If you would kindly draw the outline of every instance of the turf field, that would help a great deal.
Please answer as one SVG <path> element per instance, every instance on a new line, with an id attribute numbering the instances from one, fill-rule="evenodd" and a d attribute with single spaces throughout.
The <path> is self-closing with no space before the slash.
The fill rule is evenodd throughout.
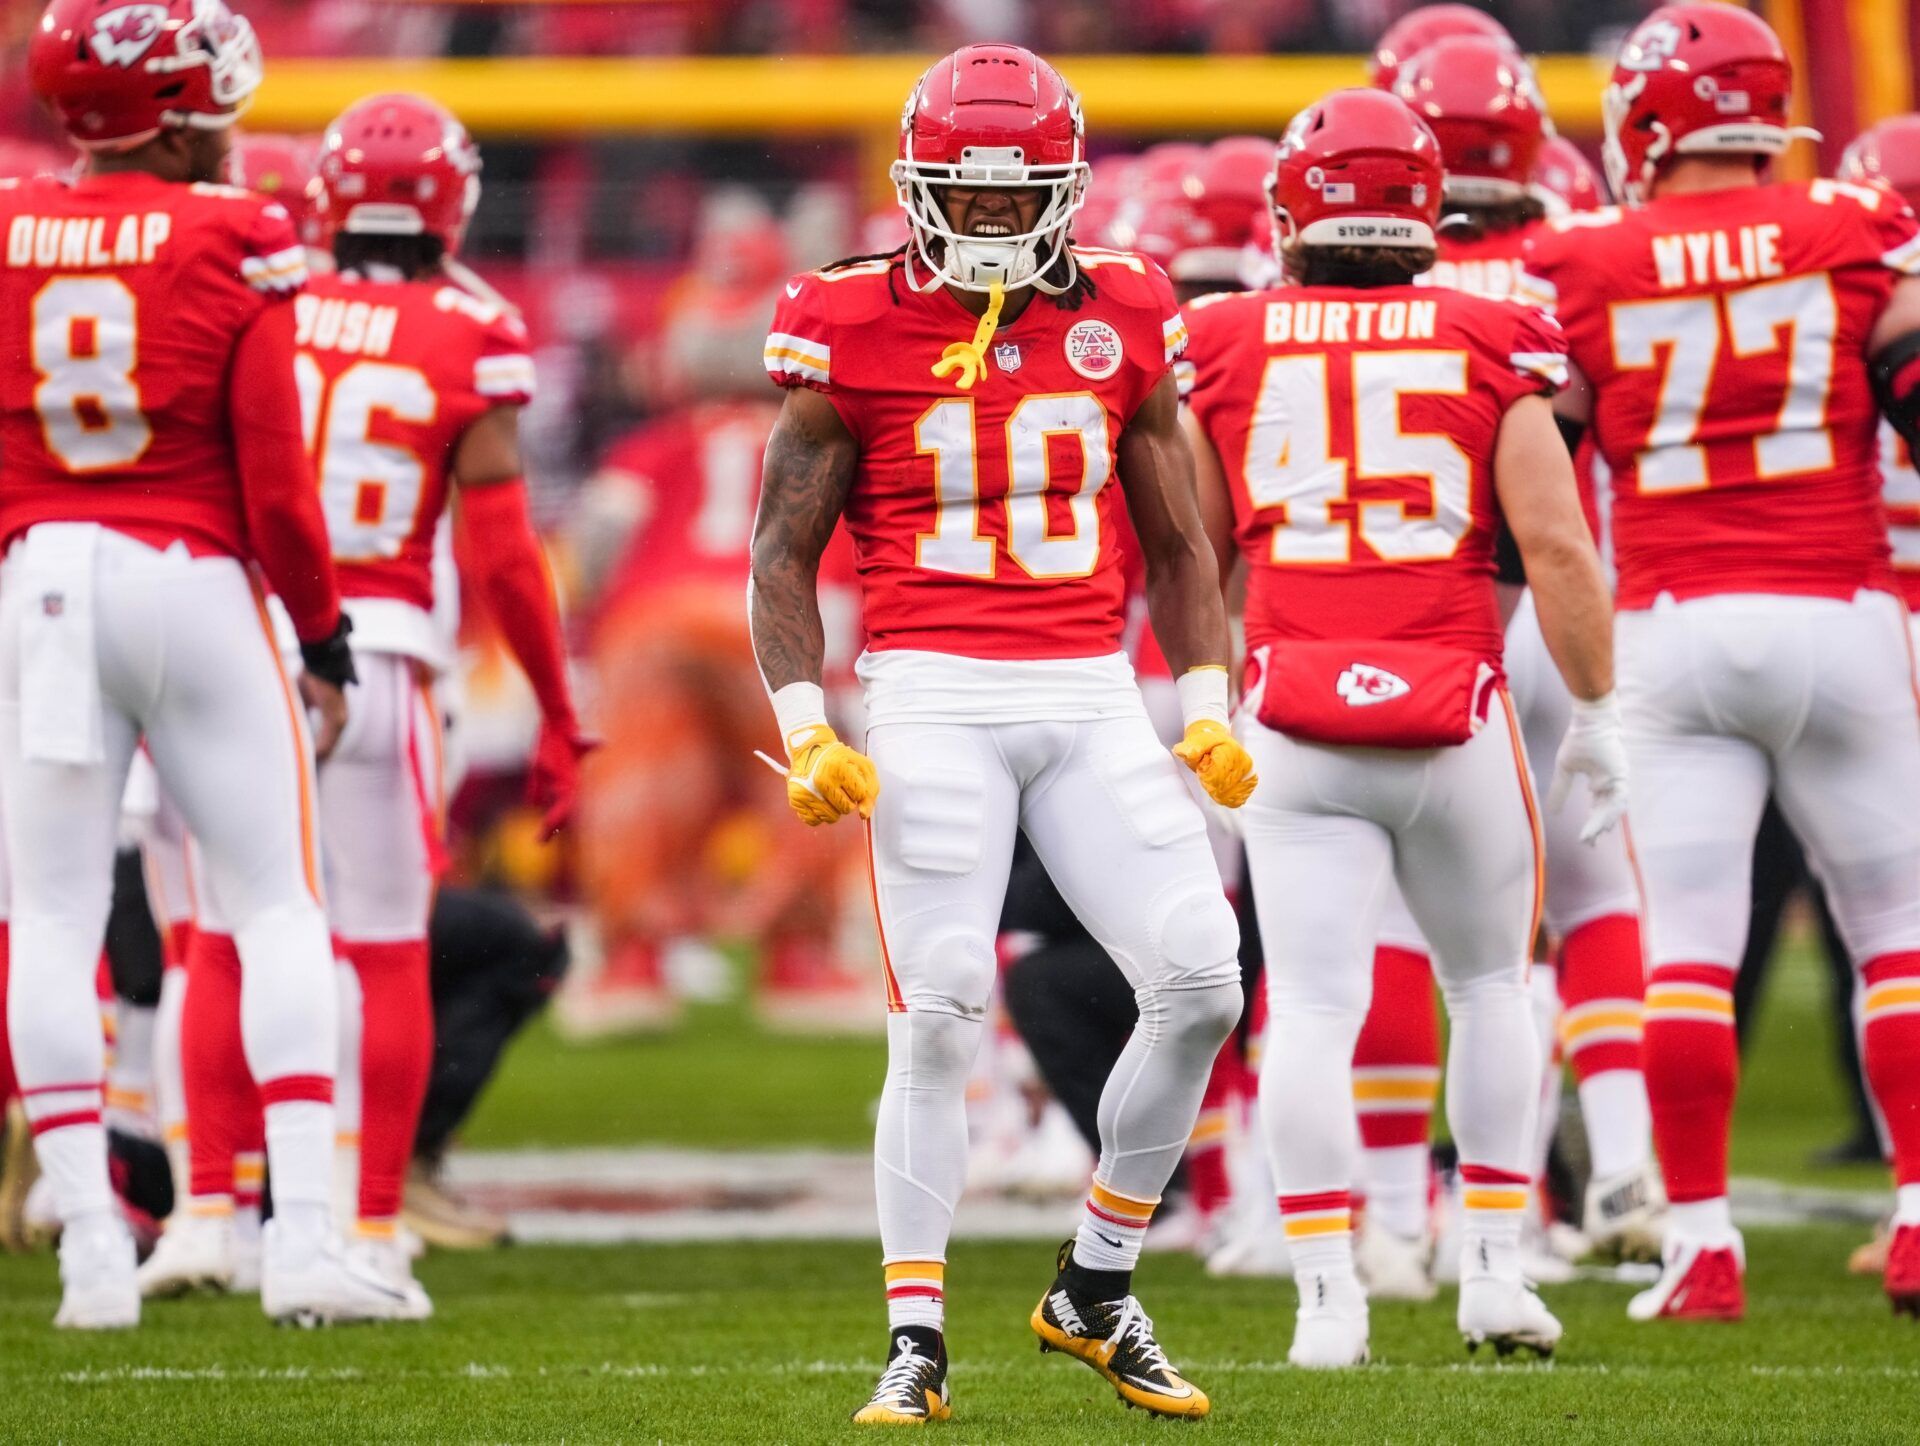
<path id="1" fill-rule="evenodd" d="M 512 1249 L 487 1258 L 435 1258 L 422 1269 L 442 1316 L 423 1328 L 373 1327 L 311 1335 L 268 1328 L 250 1302 L 184 1301 L 157 1306 L 138 1335 L 88 1339 L 57 1336 L 44 1325 L 55 1304 L 48 1261 L 0 1259 L 0 1438 L 11 1442 L 350 1441 L 806 1441 L 848 1439 L 845 1417 L 870 1388 L 884 1338 L 876 1325 L 877 1251 L 868 1245 Z M 1893 1320 L 1871 1283 L 1846 1278 L 1840 1264 L 1857 1234 L 1835 1226 L 1752 1233 L 1752 1315 L 1742 1326 L 1630 1327 L 1621 1314 L 1627 1287 L 1586 1283 L 1550 1292 L 1570 1340 L 1552 1367 L 1470 1365 L 1451 1326 L 1451 1295 L 1429 1306 L 1377 1309 L 1372 1370 L 1314 1377 L 1284 1369 L 1291 1294 L 1285 1282 L 1210 1282 L 1186 1259 L 1151 1257 L 1140 1282 L 1163 1339 L 1217 1402 L 1213 1419 L 1194 1428 L 1129 1413 L 1085 1366 L 1037 1353 L 1024 1319 L 1051 1272 L 1045 1245 L 959 1246 L 950 1268 L 956 1419 L 940 1440 L 980 1442 L 1138 1441 L 1193 1429 L 1199 1439 L 1274 1442 L 1912 1442 L 1920 1439 L 1920 1326 Z"/>

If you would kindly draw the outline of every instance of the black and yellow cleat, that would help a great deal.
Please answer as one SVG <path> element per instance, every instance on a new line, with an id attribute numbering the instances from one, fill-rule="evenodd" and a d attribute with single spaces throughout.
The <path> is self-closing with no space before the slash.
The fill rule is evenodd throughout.
<path id="1" fill-rule="evenodd" d="M 1135 1296 L 1103 1301 L 1084 1298 L 1073 1293 L 1059 1277 L 1031 1313 L 1030 1324 L 1040 1341 L 1041 1352 L 1060 1351 L 1088 1364 L 1114 1387 L 1123 1402 L 1156 1415 L 1191 1420 L 1207 1416 L 1211 1404 L 1205 1393 L 1178 1374 L 1153 1336 L 1153 1325 Z M 1060 1265 L 1064 1273 L 1070 1252 L 1063 1247 Z"/>
<path id="2" fill-rule="evenodd" d="M 869 1401 L 851 1417 L 856 1425 L 917 1426 L 949 1418 L 951 1412 L 944 1347 L 931 1356 L 910 1334 L 903 1333 L 894 1337 L 893 1353 Z"/>

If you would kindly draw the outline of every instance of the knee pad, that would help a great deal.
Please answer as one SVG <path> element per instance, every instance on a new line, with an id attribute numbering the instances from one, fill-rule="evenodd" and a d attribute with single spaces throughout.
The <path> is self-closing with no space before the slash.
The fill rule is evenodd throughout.
<path id="1" fill-rule="evenodd" d="M 1172 990 L 1201 988 L 1228 982 L 1238 984 L 1240 935 L 1237 918 L 1216 881 L 1209 880 L 1172 893 L 1155 912 L 1152 925 L 1155 956 L 1161 968 L 1147 985 Z"/>
<path id="2" fill-rule="evenodd" d="M 1166 984 L 1143 986 L 1136 994 L 1143 1022 L 1151 1016 L 1158 1020 L 1160 1034 L 1203 1042 L 1210 1052 L 1226 1039 L 1238 1022 L 1244 1007 L 1244 994 L 1237 980 L 1179 987 Z"/>
<path id="3" fill-rule="evenodd" d="M 894 955 L 891 964 L 906 1012 L 950 1015 L 976 1024 L 984 1018 L 996 975 L 997 963 L 991 941 L 971 934 L 947 933 Z"/>
<path id="4" fill-rule="evenodd" d="M 966 1018 L 947 1012 L 911 1008 L 889 1017 L 889 1072 L 912 1089 L 950 1090 L 963 1095 L 984 1028 L 982 1018 Z"/>

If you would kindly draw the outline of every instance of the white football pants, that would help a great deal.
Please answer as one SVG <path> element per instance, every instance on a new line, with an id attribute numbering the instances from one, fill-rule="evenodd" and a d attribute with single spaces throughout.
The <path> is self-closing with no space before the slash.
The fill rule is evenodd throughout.
<path id="1" fill-rule="evenodd" d="M 1477 736 L 1459 747 L 1428 750 L 1352 749 L 1294 740 L 1242 715 L 1241 730 L 1262 782 L 1241 813 L 1265 958 L 1270 1007 L 1259 1100 L 1281 1195 L 1350 1190 L 1358 1167 L 1351 1070 L 1355 1043 L 1370 1001 L 1373 956 L 1389 885 L 1395 882 L 1427 943 L 1451 1020 L 1447 1112 L 1464 1160 L 1505 1171 L 1526 1171 L 1538 1095 L 1540 1053 L 1527 993 L 1527 969 L 1538 904 L 1540 843 L 1524 753 L 1504 697 Z"/>
<path id="2" fill-rule="evenodd" d="M 1837 926 L 1855 961 L 1920 948 L 1920 735 L 1905 609 L 1893 594 L 1863 590 L 1851 599 L 1742 594 L 1705 597 L 1621 613 L 1616 621 L 1619 685 L 1633 793 L 1631 831 L 1646 901 L 1645 922 L 1650 966 L 1684 963 L 1737 967 L 1747 939 L 1753 840 L 1770 789 L 1825 887 Z"/>
<path id="3" fill-rule="evenodd" d="M 144 736 L 160 777 L 203 851 L 209 880 L 231 922 L 246 970 L 242 1013 L 249 1064 L 264 1088 L 283 1080 L 302 1123 L 282 1137 L 310 1141 L 317 1132 L 333 1072 L 335 1023 L 330 947 L 319 895 L 313 776 L 305 721 L 244 566 L 231 558 L 195 558 L 179 545 L 162 552 L 97 525 L 43 523 L 16 541 L 0 570 L 0 790 L 8 800 L 5 835 L 14 868 L 13 967 L 8 1022 L 31 1119 L 81 1122 L 98 1101 L 104 1050 L 93 982 L 107 914 L 122 793 L 134 748 Z M 103 1207 L 107 1197 L 104 1147 L 95 1170 L 89 1145 L 84 1167 L 65 1157 L 50 1168 L 64 1218 Z M 325 1154 L 316 1162 L 274 1159 L 276 1193 L 291 1187 L 294 1200 L 326 1200 Z"/>
<path id="4" fill-rule="evenodd" d="M 1241 1013 L 1238 929 L 1214 863 L 1200 809 L 1186 791 L 1181 765 L 1161 745 L 1144 713 L 1102 720 L 997 724 L 889 723 L 871 728 L 866 741 L 881 782 L 869 839 L 887 977 L 889 1064 L 876 1130 L 876 1187 L 886 1260 L 942 1260 L 966 1169 L 965 1087 L 995 980 L 996 941 L 1017 827 L 1024 830 L 1062 895 L 1134 986 L 1141 1018 L 1107 1085 L 1098 1110 L 1103 1149 L 1097 1177 L 1117 1192 L 1137 1200 L 1156 1200 L 1186 1146 L 1215 1056 Z"/>

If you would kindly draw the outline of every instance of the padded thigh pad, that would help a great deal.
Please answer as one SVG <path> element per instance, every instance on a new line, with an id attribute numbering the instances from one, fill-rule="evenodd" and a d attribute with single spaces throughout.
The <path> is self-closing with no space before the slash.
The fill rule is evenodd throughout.
<path id="1" fill-rule="evenodd" d="M 1139 840 L 1153 847 L 1166 847 L 1204 835 L 1205 825 L 1201 809 L 1181 778 L 1182 767 L 1160 743 L 1145 720 L 1124 719 L 1102 725 L 1089 742 L 1090 761 L 1098 779 L 1114 801 L 1118 815 Z"/>
<path id="2" fill-rule="evenodd" d="M 881 806 L 891 812 L 892 847 L 881 855 L 913 872 L 952 876 L 968 876 L 981 866 L 984 841 L 985 771 L 974 741 L 959 733 L 926 732 L 916 735 L 908 746 L 890 746 L 879 760 L 883 775 Z"/>

